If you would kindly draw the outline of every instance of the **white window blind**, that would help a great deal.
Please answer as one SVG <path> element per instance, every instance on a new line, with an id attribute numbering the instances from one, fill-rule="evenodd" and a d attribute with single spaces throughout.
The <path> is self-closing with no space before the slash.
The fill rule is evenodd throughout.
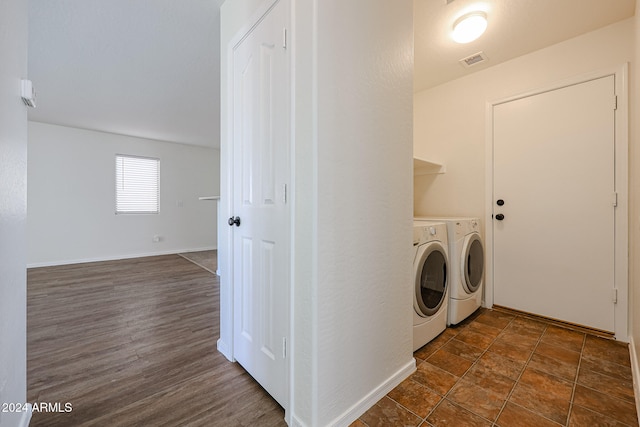
<path id="1" fill-rule="evenodd" d="M 124 155 L 116 155 L 116 214 L 159 213 L 159 195 L 160 163 L 159 159 L 141 157 Z"/>

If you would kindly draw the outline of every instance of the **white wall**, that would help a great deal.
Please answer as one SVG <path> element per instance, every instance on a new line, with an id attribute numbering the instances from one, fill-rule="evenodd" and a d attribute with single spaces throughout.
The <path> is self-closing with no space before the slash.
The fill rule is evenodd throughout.
<path id="1" fill-rule="evenodd" d="M 414 106 L 415 127 L 414 132 L 414 152 L 416 156 L 444 163 L 447 170 L 445 174 L 416 177 L 414 190 L 416 216 L 428 215 L 472 216 L 485 217 L 485 103 L 549 85 L 564 79 L 608 67 L 614 67 L 633 60 L 633 18 L 621 22 L 487 69 L 416 94 Z"/>
<path id="2" fill-rule="evenodd" d="M 27 111 L 20 97 L 20 80 L 27 77 L 27 43 L 28 13 L 26 0 L 3 0 L 0 4 L 0 57 L 2 61 L 0 68 L 0 342 L 0 403 L 26 403 L 26 246 L 27 194 L 26 182 L 27 176 Z M 29 418 L 28 413 L 4 413 L 0 412 L 0 427 L 27 426 Z"/>
<path id="3" fill-rule="evenodd" d="M 383 0 L 293 0 L 292 4 L 294 65 L 294 141 L 293 298 L 293 331 L 291 401 L 287 413 L 290 424 L 312 426 L 347 425 L 413 370 L 412 345 L 411 285 L 412 163 L 412 86 L 413 58 L 412 2 L 408 0 L 390 2 Z M 227 43 L 262 3 L 255 0 L 226 1 L 222 9 L 222 196 L 223 216 L 231 214 L 225 201 L 228 109 L 225 86 L 228 81 Z M 221 311 L 221 340 L 231 340 L 231 316 L 223 307 Z M 224 270 L 221 279 L 221 300 L 229 306 L 231 290 Z M 229 235 L 221 230 L 219 247 L 229 250 Z"/>
<path id="4" fill-rule="evenodd" d="M 317 216 L 318 243 L 317 324 L 317 409 L 314 425 L 334 425 L 335 418 L 374 390 L 386 384 L 412 360 L 412 248 L 409 243 L 412 230 L 412 165 L 413 1 L 323 0 L 318 2 L 317 27 Z"/>
<path id="5" fill-rule="evenodd" d="M 196 146 L 164 142 L 33 122 L 29 122 L 28 199 L 28 265 L 35 266 L 112 259 L 216 248 L 216 201 L 198 201 L 199 196 L 219 195 L 219 150 Z M 127 154 L 160 158 L 160 213 L 156 215 L 115 215 L 115 154 Z M 161 242 L 153 243 L 153 235 L 161 236 Z"/>

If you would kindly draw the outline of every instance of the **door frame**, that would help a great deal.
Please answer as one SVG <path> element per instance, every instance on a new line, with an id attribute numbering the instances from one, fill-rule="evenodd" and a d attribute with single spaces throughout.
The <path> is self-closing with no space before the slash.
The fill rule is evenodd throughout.
<path id="1" fill-rule="evenodd" d="M 226 220 L 233 215 L 232 196 L 234 192 L 233 137 L 234 104 L 233 93 L 233 66 L 234 50 L 279 2 L 286 3 L 288 16 L 288 31 L 291 32 L 292 24 L 292 3 L 288 0 L 264 0 L 229 42 L 222 53 L 228 58 L 226 70 L 228 78 L 226 85 L 222 89 L 226 94 L 226 102 L 221 106 L 229 111 L 226 117 L 226 132 L 222 133 L 221 148 L 221 174 L 225 175 L 221 180 L 221 195 L 219 204 L 218 235 L 220 278 L 220 337 L 217 342 L 217 348 L 230 362 L 236 362 L 234 355 L 235 348 L 234 343 L 234 305 L 235 289 L 233 273 L 234 258 L 233 251 L 233 233 Z M 288 69 L 290 79 L 289 112 L 289 184 L 287 205 L 293 225 L 295 196 L 293 176 L 294 158 L 293 105 L 293 78 L 294 50 L 291 41 L 292 37 L 287 36 L 290 51 Z M 288 373 L 287 385 L 289 389 L 288 394 L 288 407 L 285 407 L 285 419 L 290 419 L 293 406 L 293 345 L 293 267 L 290 267 L 288 288 L 289 298 L 288 308 L 289 312 L 287 330 L 287 354 L 286 361 Z M 290 247 L 290 266 L 293 266 L 294 256 L 293 243 L 293 227 L 289 229 L 288 243 Z"/>
<path id="2" fill-rule="evenodd" d="M 486 259 L 485 278 L 485 305 L 489 308 L 493 307 L 494 299 L 494 264 L 493 253 L 494 249 L 492 217 L 493 213 L 493 172 L 494 168 L 493 157 L 493 124 L 494 120 L 493 111 L 494 107 L 500 104 L 556 90 L 608 76 L 614 76 L 617 105 L 615 117 L 615 158 L 615 187 L 618 197 L 614 217 L 615 224 L 614 239 L 615 262 L 614 271 L 614 285 L 617 292 L 617 303 L 614 307 L 614 325 L 615 339 L 628 343 L 629 312 L 628 241 L 629 237 L 628 220 L 629 212 L 628 179 L 628 63 L 619 66 L 603 69 L 569 78 L 534 90 L 487 102 L 485 110 L 485 174 L 485 255 Z"/>

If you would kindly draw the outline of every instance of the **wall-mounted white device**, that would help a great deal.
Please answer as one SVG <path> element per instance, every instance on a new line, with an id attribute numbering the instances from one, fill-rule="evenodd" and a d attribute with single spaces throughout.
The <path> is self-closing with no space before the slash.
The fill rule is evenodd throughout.
<path id="1" fill-rule="evenodd" d="M 21 81 L 21 94 L 24 104 L 35 109 L 36 105 L 36 94 L 35 90 L 31 81 L 25 79 Z"/>

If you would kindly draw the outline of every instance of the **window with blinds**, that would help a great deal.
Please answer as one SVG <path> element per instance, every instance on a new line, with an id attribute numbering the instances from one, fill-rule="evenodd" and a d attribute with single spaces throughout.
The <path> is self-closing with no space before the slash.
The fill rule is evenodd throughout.
<path id="1" fill-rule="evenodd" d="M 159 159 L 125 155 L 116 155 L 116 214 L 155 214 L 159 213 L 159 197 L 160 163 Z"/>

